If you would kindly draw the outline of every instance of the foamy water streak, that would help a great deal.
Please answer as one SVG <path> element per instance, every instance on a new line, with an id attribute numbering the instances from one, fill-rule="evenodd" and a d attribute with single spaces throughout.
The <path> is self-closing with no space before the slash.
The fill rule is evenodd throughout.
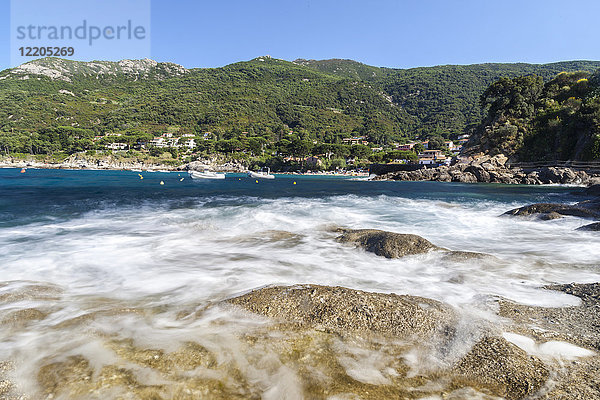
<path id="1" fill-rule="evenodd" d="M 246 204 L 207 206 L 202 202 L 188 208 L 170 209 L 159 204 L 152 207 L 100 210 L 68 221 L 52 224 L 33 224 L 0 230 L 4 281 L 30 280 L 58 284 L 72 294 L 90 294 L 137 300 L 146 296 L 159 296 L 166 302 L 192 302 L 225 297 L 264 285 L 306 283 L 340 285 L 359 289 L 420 295 L 459 305 L 471 303 L 487 295 L 500 295 L 526 304 L 552 306 L 571 304 L 577 299 L 554 292 L 541 291 L 536 287 L 555 282 L 597 282 L 597 240 L 589 233 L 572 231 L 582 223 L 575 218 L 544 222 L 497 217 L 513 205 L 488 202 L 470 205 L 424 200 L 413 200 L 384 196 L 367 198 L 349 195 L 318 199 L 296 199 L 260 200 L 248 198 Z M 455 250 L 484 252 L 497 256 L 500 260 L 444 261 L 439 253 L 389 260 L 338 244 L 328 228 L 334 227 L 373 228 L 421 235 L 439 246 Z"/>

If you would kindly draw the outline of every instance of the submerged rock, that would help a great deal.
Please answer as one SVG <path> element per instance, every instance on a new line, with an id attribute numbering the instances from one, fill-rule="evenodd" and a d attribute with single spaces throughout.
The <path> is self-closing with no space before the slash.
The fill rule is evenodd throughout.
<path id="1" fill-rule="evenodd" d="M 593 184 L 586 189 L 585 192 L 586 195 L 595 196 L 599 196 L 600 198 L 600 184 Z"/>
<path id="2" fill-rule="evenodd" d="M 600 352 L 600 315 L 597 311 L 600 307 L 600 283 L 584 284 L 573 284 L 545 286 L 547 290 L 557 290 L 581 298 L 582 302 L 579 306 L 556 307 L 540 307 L 528 306 L 516 303 L 503 299 L 499 302 L 499 316 L 510 318 L 522 328 L 521 333 L 535 338 L 540 341 L 557 340 L 565 341 Z"/>
<path id="3" fill-rule="evenodd" d="M 494 393 L 508 399 L 521 399 L 535 394 L 546 383 L 550 373 L 542 362 L 504 339 L 497 337 L 485 337 L 474 346 L 469 353 L 462 358 L 453 368 L 460 377 L 474 386 L 484 385 L 492 389 Z"/>
<path id="4" fill-rule="evenodd" d="M 473 260 L 499 260 L 495 256 L 488 254 L 476 252 L 462 251 L 450 251 L 443 255 L 442 260 L 445 260 L 455 262 L 461 262 Z"/>
<path id="5" fill-rule="evenodd" d="M 402 234 L 372 229 L 362 229 L 358 230 L 344 230 L 342 235 L 335 240 L 344 243 L 353 243 L 365 250 L 387 258 L 399 258 L 404 256 L 425 253 L 431 250 L 441 249 L 422 237 L 412 234 Z"/>

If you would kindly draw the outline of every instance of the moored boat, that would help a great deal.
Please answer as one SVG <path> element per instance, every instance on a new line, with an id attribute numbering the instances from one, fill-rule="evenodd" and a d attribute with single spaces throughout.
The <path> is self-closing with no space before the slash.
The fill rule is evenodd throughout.
<path id="1" fill-rule="evenodd" d="M 270 173 L 270 169 L 266 167 L 266 171 L 265 169 L 258 171 L 249 171 L 248 174 L 249 177 L 257 179 L 275 179 L 274 175 Z"/>
<path id="2" fill-rule="evenodd" d="M 225 179 L 225 173 L 220 173 L 212 171 L 207 170 L 204 170 L 200 171 L 188 171 L 190 178 L 195 179 Z"/>

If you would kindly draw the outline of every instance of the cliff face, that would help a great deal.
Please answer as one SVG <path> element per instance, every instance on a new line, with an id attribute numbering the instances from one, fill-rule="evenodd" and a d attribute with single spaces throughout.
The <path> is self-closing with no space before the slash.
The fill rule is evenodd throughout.
<path id="1" fill-rule="evenodd" d="M 600 70 L 592 74 L 585 72 L 561 73 L 544 85 L 541 78 L 534 76 L 521 77 L 512 79 L 504 78 L 490 86 L 481 96 L 480 103 L 487 111 L 487 115 L 466 145 L 465 154 L 472 155 L 479 153 L 493 155 L 503 153 L 515 160 L 524 161 L 555 160 L 600 160 Z"/>

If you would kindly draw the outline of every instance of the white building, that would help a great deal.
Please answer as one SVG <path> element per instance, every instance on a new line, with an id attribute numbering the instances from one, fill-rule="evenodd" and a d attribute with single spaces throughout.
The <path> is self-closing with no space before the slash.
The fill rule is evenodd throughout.
<path id="1" fill-rule="evenodd" d="M 125 143 L 109 143 L 111 144 L 107 144 L 105 147 L 110 150 L 123 150 L 127 149 L 128 145 Z"/>
<path id="2" fill-rule="evenodd" d="M 191 138 L 189 138 L 183 142 L 183 147 L 186 147 L 192 149 L 196 147 L 196 144 L 195 139 Z"/>

